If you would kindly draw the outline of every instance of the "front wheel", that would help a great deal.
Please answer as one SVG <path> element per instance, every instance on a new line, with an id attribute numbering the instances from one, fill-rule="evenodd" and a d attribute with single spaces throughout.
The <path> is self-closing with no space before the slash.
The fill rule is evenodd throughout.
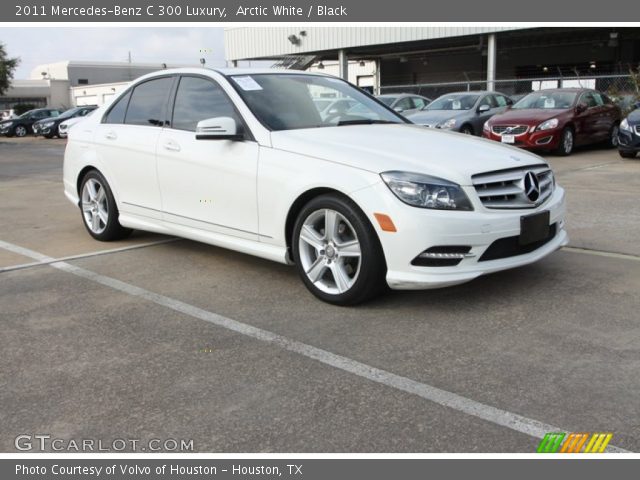
<path id="1" fill-rule="evenodd" d="M 94 170 L 87 173 L 82 181 L 81 188 L 81 210 L 83 222 L 87 230 L 92 237 L 101 241 L 109 241 L 121 239 L 130 235 L 132 230 L 121 226 L 118 220 L 119 214 L 115 200 L 110 188 L 106 180 L 100 172 Z"/>
<path id="2" fill-rule="evenodd" d="M 637 153 L 633 151 L 629 151 L 619 150 L 619 155 L 623 158 L 635 158 L 636 154 Z"/>
<path id="3" fill-rule="evenodd" d="M 574 144 L 574 134 L 573 130 L 569 127 L 565 127 L 561 135 L 559 144 L 556 150 L 556 154 L 563 156 L 567 156 L 571 154 L 573 150 Z"/>
<path id="4" fill-rule="evenodd" d="M 465 125 L 461 127 L 460 132 L 460 133 L 468 135 L 474 135 L 474 133 L 473 128 L 469 125 Z"/>
<path id="5" fill-rule="evenodd" d="M 306 287 L 317 297 L 326 302 L 338 305 L 353 305 L 371 299 L 382 291 L 385 285 L 386 266 L 383 253 L 376 233 L 369 221 L 356 205 L 348 199 L 335 195 L 322 195 L 310 201 L 301 211 L 294 227 L 292 243 L 294 257 L 299 274 Z"/>

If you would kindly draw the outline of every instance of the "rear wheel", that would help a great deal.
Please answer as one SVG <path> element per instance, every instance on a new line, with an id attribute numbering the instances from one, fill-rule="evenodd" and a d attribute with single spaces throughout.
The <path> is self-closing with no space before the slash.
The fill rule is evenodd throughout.
<path id="1" fill-rule="evenodd" d="M 567 156 L 571 154 L 573 150 L 574 146 L 574 134 L 573 130 L 569 127 L 564 127 L 566 128 L 562 131 L 559 144 L 555 152 L 558 155 L 563 156 Z"/>
<path id="2" fill-rule="evenodd" d="M 121 226 L 118 220 L 119 214 L 116 203 L 110 188 L 106 180 L 101 173 L 96 170 L 92 170 L 86 174 L 82 181 L 81 188 L 81 203 L 80 207 L 84 225 L 91 236 L 100 241 L 109 241 L 121 239 L 130 235 L 133 230 Z"/>
<path id="3" fill-rule="evenodd" d="M 306 287 L 317 297 L 326 302 L 338 305 L 352 305 L 366 301 L 381 293 L 385 285 L 386 266 L 383 253 L 376 233 L 366 217 L 352 201 L 336 195 L 322 195 L 310 201 L 301 211 L 294 227 L 292 243 L 294 257 L 299 274 Z"/>

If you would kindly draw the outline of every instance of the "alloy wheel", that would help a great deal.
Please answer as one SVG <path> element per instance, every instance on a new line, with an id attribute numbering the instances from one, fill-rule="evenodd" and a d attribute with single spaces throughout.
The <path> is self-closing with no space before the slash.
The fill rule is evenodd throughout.
<path id="1" fill-rule="evenodd" d="M 299 234 L 298 243 L 301 265 L 308 279 L 320 290 L 329 294 L 341 294 L 347 292 L 355 284 L 361 269 L 362 260 L 361 247 L 354 228 L 344 215 L 332 209 L 321 209 L 313 212 L 305 219 Z"/>
<path id="2" fill-rule="evenodd" d="M 15 135 L 18 137 L 23 137 L 27 135 L 27 131 L 26 127 L 20 125 L 16 127 L 15 131 Z"/>
<path id="3" fill-rule="evenodd" d="M 618 139 L 619 127 L 615 124 L 612 129 L 610 143 L 612 147 L 617 147 L 619 142 Z"/>
<path id="4" fill-rule="evenodd" d="M 563 137 L 563 144 L 564 152 L 567 154 L 571 153 L 571 152 L 573 148 L 573 134 L 571 130 L 566 130 Z"/>
<path id="5" fill-rule="evenodd" d="M 95 234 L 100 234 L 106 229 L 109 217 L 109 210 L 106 192 L 104 187 L 99 181 L 94 178 L 90 178 L 85 183 L 83 187 L 81 201 L 83 217 L 88 228 Z"/>

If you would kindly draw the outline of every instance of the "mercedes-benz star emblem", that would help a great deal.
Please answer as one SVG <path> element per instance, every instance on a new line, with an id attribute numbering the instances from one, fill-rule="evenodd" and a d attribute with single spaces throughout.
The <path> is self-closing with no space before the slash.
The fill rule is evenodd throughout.
<path id="1" fill-rule="evenodd" d="M 540 186 L 539 181 L 537 177 L 533 172 L 530 171 L 525 174 L 524 179 L 524 192 L 527 197 L 531 202 L 535 202 L 540 196 Z"/>

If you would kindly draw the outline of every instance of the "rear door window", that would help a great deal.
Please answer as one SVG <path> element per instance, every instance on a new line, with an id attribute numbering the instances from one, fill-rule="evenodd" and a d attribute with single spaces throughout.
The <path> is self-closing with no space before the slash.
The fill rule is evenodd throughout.
<path id="1" fill-rule="evenodd" d="M 129 125 L 152 126 L 163 126 L 165 119 L 165 109 L 168 97 L 173 81 L 173 77 L 164 77 L 150 80 L 136 86 L 132 93 L 126 113 L 124 123 Z"/>
<path id="2" fill-rule="evenodd" d="M 124 119 L 131 94 L 131 92 L 129 91 L 113 105 L 107 114 L 104 118 L 103 123 L 114 124 L 120 124 L 124 123 Z"/>

